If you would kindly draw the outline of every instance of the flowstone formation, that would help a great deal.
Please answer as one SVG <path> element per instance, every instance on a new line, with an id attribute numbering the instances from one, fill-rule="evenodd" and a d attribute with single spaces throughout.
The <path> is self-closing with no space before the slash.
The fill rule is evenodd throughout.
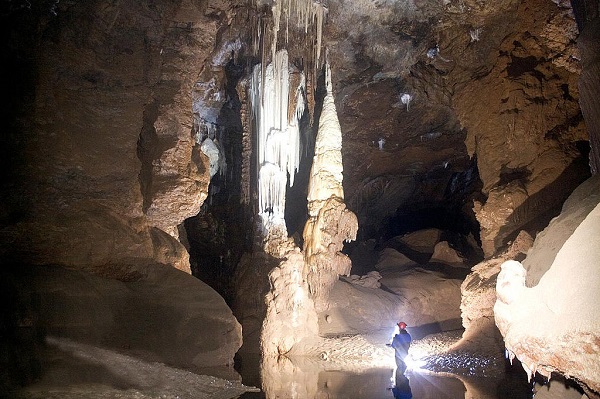
<path id="1" fill-rule="evenodd" d="M 281 229 L 281 234 L 287 235 L 284 218 L 285 214 L 286 188 L 288 181 L 291 187 L 294 183 L 294 177 L 299 167 L 301 152 L 301 143 L 299 121 L 305 109 L 305 75 L 297 71 L 290 71 L 287 50 L 280 50 L 274 56 L 274 60 L 263 70 L 261 65 L 257 65 L 254 69 L 251 81 L 250 95 L 256 128 L 256 135 L 258 143 L 257 167 L 258 171 L 258 199 L 259 215 L 267 235 Z"/>
<path id="2" fill-rule="evenodd" d="M 503 263 L 496 283 L 497 299 L 494 308 L 495 322 L 503 336 L 505 344 L 511 358 L 517 357 L 530 377 L 537 372 L 549 378 L 554 371 L 579 382 L 590 398 L 600 395 L 600 361 L 597 354 L 600 350 L 600 315 L 598 311 L 600 279 L 597 266 L 600 261 L 600 205 L 593 206 L 591 211 L 585 209 L 589 208 L 587 198 L 594 198 L 598 204 L 597 179 L 595 175 L 573 196 L 578 196 L 587 191 L 583 199 L 576 197 L 565 208 L 561 216 L 553 221 L 543 233 L 538 236 L 528 256 L 537 259 L 537 263 L 551 263 L 551 267 L 524 262 L 529 271 L 520 262 L 512 260 Z M 536 256 L 540 249 L 553 251 L 560 246 L 555 256 Z M 540 270 L 543 276 L 531 278 L 529 273 L 539 276 Z"/>

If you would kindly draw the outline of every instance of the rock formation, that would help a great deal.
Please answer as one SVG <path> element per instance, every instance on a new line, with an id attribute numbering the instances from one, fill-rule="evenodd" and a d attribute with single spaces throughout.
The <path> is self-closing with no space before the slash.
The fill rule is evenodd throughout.
<path id="1" fill-rule="evenodd" d="M 40 1 L 11 0 L 0 5 L 1 46 L 8 72 L 2 74 L 4 102 L 0 151 L 0 292 L 11 307 L 2 317 L 1 346 L 0 383 L 4 383 L 5 360 L 24 356 L 16 372 L 24 384 L 36 379 L 40 342 L 46 332 L 145 359 L 193 369 L 207 365 L 229 365 L 241 342 L 240 327 L 226 303 L 232 303 L 249 341 L 257 347 L 261 328 L 265 354 L 305 353 L 329 358 L 349 352 L 329 350 L 337 343 L 318 336 L 385 330 L 401 316 L 415 329 L 431 325 L 453 327 L 458 317 L 459 285 L 467 267 L 486 258 L 462 284 L 463 348 L 490 343 L 489 351 L 501 349 L 503 332 L 507 346 L 531 370 L 537 365 L 578 379 L 591 395 L 598 392 L 597 363 L 581 368 L 599 348 L 574 331 L 557 331 L 583 348 L 555 347 L 544 334 L 545 321 L 528 330 L 523 326 L 536 306 L 547 305 L 555 311 L 546 321 L 563 325 L 571 320 L 560 295 L 549 298 L 559 277 L 580 302 L 598 299 L 585 290 L 597 282 L 585 257 L 597 254 L 582 245 L 571 259 L 565 260 L 598 211 L 593 179 L 566 202 L 562 215 L 540 234 L 574 188 L 599 169 L 598 0 L 567 1 L 461 0 L 397 2 L 292 0 L 288 1 L 176 0 L 170 2 Z M 360 270 L 352 270 L 344 242 L 358 237 L 363 254 Z M 579 315 L 576 326 L 597 340 L 597 314 Z M 498 331 L 491 318 L 498 283 Z M 287 363 L 280 368 L 288 375 L 300 370 Z M 537 239 L 524 261 L 529 235 Z M 508 263 L 499 279 L 500 264 L 510 259 L 524 263 Z M 13 344 L 25 336 L 30 348 Z M 338 278 L 351 273 L 367 278 Z M 359 337 L 344 345 L 361 345 Z M 571 365 L 566 356 L 582 361 Z M 320 380 L 306 373 L 311 384 Z"/>
<path id="2" fill-rule="evenodd" d="M 326 307 L 329 292 L 340 275 L 349 275 L 351 264 L 350 258 L 340 252 L 344 241 L 355 239 L 358 227 L 356 216 L 346 209 L 343 200 L 341 149 L 341 133 L 334 104 L 331 83 L 331 71 L 326 64 L 326 83 L 327 93 L 320 118 L 309 185 L 308 203 L 309 217 L 304 230 L 304 247 L 302 253 L 298 247 L 283 252 L 284 259 L 280 265 L 269 273 L 271 288 L 266 300 L 267 310 L 261 333 L 261 347 L 264 357 L 289 353 L 295 347 L 295 354 L 302 354 L 319 337 L 317 311 Z M 280 255 L 285 247 L 279 244 Z"/>
<path id="3" fill-rule="evenodd" d="M 528 288 L 526 284 L 527 270 L 517 261 L 511 260 L 502 264 L 496 288 L 499 295 L 494 307 L 495 319 L 511 357 L 515 356 L 520 360 L 530 377 L 537 372 L 549 378 L 554 371 L 580 382 L 590 397 L 600 394 L 600 363 L 597 356 L 600 324 L 597 308 L 600 298 L 598 288 L 600 284 L 596 266 L 600 257 L 600 230 L 600 206 L 596 205 L 582 220 L 581 212 L 563 211 L 564 217 L 552 224 L 535 240 L 534 249 L 539 251 L 541 240 L 547 241 L 553 236 L 567 238 L 553 257 L 544 258 L 552 264 L 540 278 L 536 285 Z M 570 228 L 570 224 L 578 226 L 572 231 L 563 232 L 565 227 Z M 579 205 L 571 202 L 570 209 L 579 209 Z M 597 188 L 597 178 L 592 182 Z M 528 257 L 535 257 L 535 250 Z M 564 222 L 571 218 L 571 223 Z"/>
<path id="4" fill-rule="evenodd" d="M 179 239 L 179 224 L 198 212 L 208 192 L 209 162 L 193 138 L 192 88 L 202 65 L 214 50 L 217 31 L 232 7 L 226 3 L 209 5 L 188 1 L 151 5 L 140 2 L 122 4 L 101 2 L 66 3 L 2 6 L 2 25 L 6 37 L 14 37 L 6 47 L 15 81 L 6 95 L 16 102 L 9 119 L 11 155 L 3 159 L 1 211 L 2 280 L 8 307 L 6 318 L 3 311 L 2 352 L 8 354 L 0 367 L 22 384 L 38 378 L 39 364 L 45 361 L 41 348 L 46 334 L 106 347 L 151 361 L 162 361 L 179 367 L 232 366 L 233 356 L 241 344 L 241 329 L 224 300 L 211 288 L 190 275 L 189 255 Z M 32 354 L 29 362 L 5 365 L 29 350 Z M 2 371 L 2 389 L 8 380 Z"/>
<path id="5" fill-rule="evenodd" d="M 497 256 L 483 261 L 473 267 L 470 274 L 466 277 L 461 286 L 461 301 L 460 305 L 462 324 L 465 329 L 461 340 L 454 349 L 459 350 L 465 350 L 475 353 L 498 358 L 503 357 L 504 342 L 500 333 L 495 324 L 493 310 L 497 295 L 496 290 L 497 280 L 501 265 L 509 259 L 522 259 L 533 243 L 533 239 L 528 233 L 521 231 L 509 248 Z"/>
<path id="6" fill-rule="evenodd" d="M 466 142 L 469 153 L 477 155 L 479 172 L 487 198 L 484 202 L 476 201 L 474 210 L 481 227 L 482 248 L 488 257 L 495 253 L 523 227 L 552 209 L 558 209 L 571 191 L 586 178 L 586 164 L 576 162 L 578 151 L 574 144 L 579 140 L 585 140 L 587 136 L 576 99 L 577 64 L 570 57 L 558 59 L 553 54 L 577 54 L 574 45 L 576 28 L 574 19 L 568 10 L 537 1 L 530 4 L 521 4 L 515 11 L 514 32 L 499 42 L 500 54 L 490 72 L 472 84 L 466 85 L 458 92 L 456 105 L 461 122 L 468 130 Z M 476 99 L 471 93 L 480 90 L 486 91 L 486 100 Z M 548 110 L 556 108 L 563 110 L 561 116 Z M 566 81 L 569 88 L 568 96 L 564 93 Z"/>

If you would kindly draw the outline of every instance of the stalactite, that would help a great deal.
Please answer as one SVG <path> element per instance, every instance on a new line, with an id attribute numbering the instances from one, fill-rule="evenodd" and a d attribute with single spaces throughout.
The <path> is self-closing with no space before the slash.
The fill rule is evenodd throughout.
<path id="1" fill-rule="evenodd" d="M 298 78 L 291 78 L 296 74 L 290 74 L 287 51 L 281 50 L 275 54 L 274 61 L 266 67 L 259 65 L 254 68 L 251 83 L 250 94 L 257 146 L 258 196 L 259 213 L 263 220 L 263 226 L 268 230 L 273 224 L 285 228 L 285 193 L 289 175 L 290 186 L 294 184 L 294 176 L 299 167 L 301 151 L 299 121 L 305 109 L 304 95 L 305 87 L 305 80 L 301 73 Z M 289 105 L 293 103 L 295 109 L 290 119 Z M 295 90 L 291 93 L 290 88 L 290 82 L 297 82 L 291 87 Z"/>
<path id="2" fill-rule="evenodd" d="M 323 25 L 325 22 L 328 9 L 323 3 L 310 0 L 275 0 L 269 8 L 266 2 L 253 0 L 250 4 L 258 11 L 257 20 L 252 22 L 254 27 L 252 34 L 252 49 L 255 56 L 260 57 L 262 68 L 261 74 L 264 78 L 266 65 L 274 61 L 278 48 L 284 48 L 290 51 L 298 52 L 293 58 L 303 60 L 303 71 L 307 80 L 306 87 L 316 88 L 317 71 L 322 67 L 321 53 Z M 310 117 L 309 121 L 312 126 L 315 104 L 313 92 L 307 92 L 308 108 Z M 281 46 L 279 38 L 282 24 L 285 24 L 285 35 L 284 46 Z M 298 39 L 299 44 L 290 45 L 290 38 Z"/>

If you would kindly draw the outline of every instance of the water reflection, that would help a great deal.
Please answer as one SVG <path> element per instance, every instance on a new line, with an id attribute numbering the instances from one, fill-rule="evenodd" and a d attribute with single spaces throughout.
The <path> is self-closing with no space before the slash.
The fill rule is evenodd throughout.
<path id="1" fill-rule="evenodd" d="M 420 371 L 407 371 L 404 375 L 394 376 L 393 368 L 354 369 L 349 362 L 343 366 L 306 358 L 290 359 L 282 357 L 278 359 L 263 359 L 261 363 L 261 373 L 263 394 L 246 394 L 241 397 L 245 399 L 253 398 L 336 399 L 380 399 L 408 398 L 429 399 L 531 399 L 531 389 L 524 375 L 513 376 L 508 373 L 501 378 L 456 376 L 447 373 L 443 375 Z"/>
<path id="2" fill-rule="evenodd" d="M 395 382 L 395 386 L 391 388 L 395 399 L 413 399 L 409 378 L 404 374 L 396 373 Z"/>

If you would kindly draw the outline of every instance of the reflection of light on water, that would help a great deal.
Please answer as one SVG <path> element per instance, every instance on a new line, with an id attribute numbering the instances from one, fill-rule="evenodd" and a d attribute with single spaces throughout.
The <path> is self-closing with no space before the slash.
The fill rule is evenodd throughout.
<path id="1" fill-rule="evenodd" d="M 416 358 L 411 354 L 409 354 L 405 359 L 405 363 L 407 367 L 408 370 L 419 371 L 426 363 L 426 361 L 421 359 L 422 358 Z"/>
<path id="2" fill-rule="evenodd" d="M 409 350 L 409 355 L 405 358 L 405 362 L 407 369 L 417 371 L 421 370 L 427 363 L 424 359 L 430 354 L 424 349 L 425 348 L 412 346 Z"/>

